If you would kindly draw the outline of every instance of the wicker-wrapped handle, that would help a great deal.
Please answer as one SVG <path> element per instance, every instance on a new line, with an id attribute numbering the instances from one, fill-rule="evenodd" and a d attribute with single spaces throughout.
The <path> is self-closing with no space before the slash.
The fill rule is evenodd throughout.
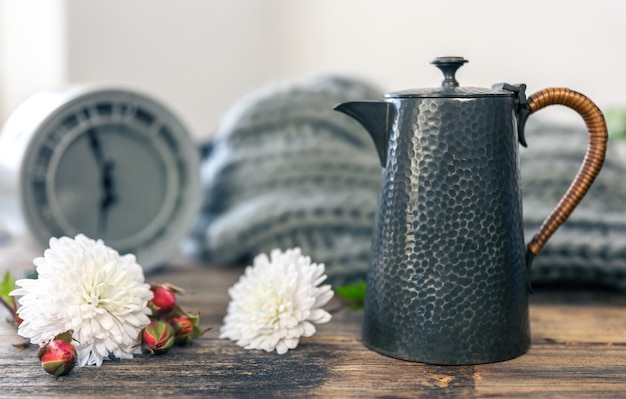
<path id="1" fill-rule="evenodd" d="M 528 106 L 531 114 L 547 106 L 557 104 L 564 105 L 578 112 L 582 117 L 588 130 L 588 147 L 580 169 L 566 192 L 550 215 L 545 219 L 538 232 L 527 245 L 527 265 L 529 269 L 533 257 L 538 254 L 551 236 L 569 216 L 587 192 L 600 170 L 604 162 L 608 138 L 608 133 L 604 117 L 600 109 L 587 97 L 579 93 L 566 88 L 547 88 L 536 93 L 528 98 Z"/>

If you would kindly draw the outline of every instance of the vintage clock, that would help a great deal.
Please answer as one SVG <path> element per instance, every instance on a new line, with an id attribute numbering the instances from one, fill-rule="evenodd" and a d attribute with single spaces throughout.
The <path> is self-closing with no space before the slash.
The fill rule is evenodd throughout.
<path id="1" fill-rule="evenodd" d="M 28 233 L 46 248 L 50 237 L 82 233 L 91 238 L 99 238 L 122 254 L 134 253 L 145 270 L 153 269 L 170 258 L 194 222 L 201 202 L 198 150 L 182 123 L 168 108 L 151 98 L 131 90 L 86 86 L 80 86 L 61 90 L 40 92 L 26 101 L 11 115 L 0 133 L 0 209 L 6 229 L 12 233 Z"/>

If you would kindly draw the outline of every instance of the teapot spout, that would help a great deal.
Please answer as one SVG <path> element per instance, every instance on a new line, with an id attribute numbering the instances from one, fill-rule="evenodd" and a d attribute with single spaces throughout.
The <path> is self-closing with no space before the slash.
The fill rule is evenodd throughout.
<path id="1" fill-rule="evenodd" d="M 353 118 L 361 124 L 367 131 L 373 139 L 382 167 L 385 167 L 387 163 L 387 157 L 389 133 L 394 119 L 393 113 L 395 109 L 393 104 L 387 102 L 365 101 L 350 102 L 342 103 L 334 107 L 334 110 L 341 112 Z"/>

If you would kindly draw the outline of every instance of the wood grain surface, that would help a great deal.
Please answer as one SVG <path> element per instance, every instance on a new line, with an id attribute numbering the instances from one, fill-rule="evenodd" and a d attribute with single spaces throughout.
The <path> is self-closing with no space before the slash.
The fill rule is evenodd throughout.
<path id="1" fill-rule="evenodd" d="M 36 348 L 17 349 L 11 344 L 19 341 L 12 326 L 0 319 L 0 398 L 33 397 L 86 398 L 201 397 L 230 398 L 453 398 L 626 398 L 626 298 L 623 294 L 589 289 L 568 290 L 542 289 L 532 295 L 530 312 L 533 345 L 529 353 L 513 360 L 489 365 L 442 367 L 396 360 L 366 349 L 359 340 L 362 311 L 351 312 L 341 308 L 339 301 L 333 300 L 328 307 L 334 311 L 333 321 L 321 326 L 313 337 L 302 339 L 298 348 L 283 355 L 245 350 L 226 340 L 218 339 L 219 330 L 228 302 L 227 290 L 238 278 L 243 269 L 191 266 L 183 261 L 147 277 L 149 281 L 169 282 L 187 289 L 190 293 L 180 299 L 185 308 L 201 312 L 202 326 L 214 328 L 190 347 L 176 348 L 161 356 L 140 356 L 130 360 L 105 362 L 101 367 L 77 367 L 67 376 L 56 379 L 44 373 L 36 357 Z"/>

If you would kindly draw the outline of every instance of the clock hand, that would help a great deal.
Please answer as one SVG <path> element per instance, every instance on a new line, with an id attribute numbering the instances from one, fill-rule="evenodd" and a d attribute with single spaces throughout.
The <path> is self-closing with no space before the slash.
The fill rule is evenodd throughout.
<path id="1" fill-rule="evenodd" d="M 103 147 L 95 128 L 89 130 L 88 135 L 90 142 L 90 146 L 100 170 L 100 182 L 102 189 L 102 194 L 99 205 L 98 223 L 97 228 L 99 235 L 103 235 L 106 231 L 108 216 L 111 207 L 116 204 L 118 199 L 115 187 L 115 182 L 113 172 L 115 165 L 114 161 L 106 158 Z"/>
<path id="2" fill-rule="evenodd" d="M 94 157 L 99 168 L 101 170 L 104 162 L 104 155 L 102 149 L 101 143 L 98 136 L 95 128 L 91 128 L 87 133 L 89 139 L 90 147 L 94 155 Z"/>
<path id="3" fill-rule="evenodd" d="M 102 178 L 101 183 L 104 191 L 100 201 L 99 226 L 99 230 L 100 234 L 104 234 L 106 231 L 109 209 L 118 202 L 118 198 L 114 182 L 113 172 L 115 164 L 111 159 L 104 162 Z"/>

